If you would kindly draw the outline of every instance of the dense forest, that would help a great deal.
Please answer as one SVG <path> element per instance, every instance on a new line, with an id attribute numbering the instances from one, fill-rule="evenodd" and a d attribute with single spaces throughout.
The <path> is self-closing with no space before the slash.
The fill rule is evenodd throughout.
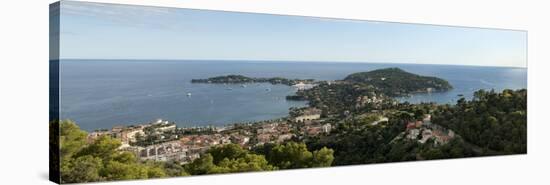
<path id="1" fill-rule="evenodd" d="M 375 126 L 369 125 L 370 121 L 353 116 L 341 120 L 337 128 L 328 135 L 309 139 L 307 143 L 312 150 L 322 147 L 328 147 L 334 150 L 334 165 L 362 164 L 416 160 L 456 158 L 467 157 L 526 153 L 527 137 L 526 99 L 528 91 L 523 90 L 505 90 L 501 93 L 481 90 L 475 92 L 474 99 L 470 101 L 463 99 L 458 100 L 456 105 L 416 104 L 402 103 L 393 107 L 396 111 L 388 115 L 389 119 L 387 123 Z M 433 115 L 432 122 L 454 131 L 460 135 L 444 145 L 435 145 L 432 141 L 422 144 L 415 141 L 403 139 L 396 139 L 398 135 L 405 132 L 407 122 L 418 120 L 425 112 Z"/>
<path id="2" fill-rule="evenodd" d="M 494 154 L 508 154 L 527 153 L 527 89 L 520 90 L 505 90 L 501 93 L 490 91 L 480 90 L 474 93 L 474 100 L 467 101 L 463 98 L 457 101 L 456 106 L 442 106 L 434 112 L 434 121 L 457 132 L 467 141 L 483 148 L 485 153 L 489 155 Z"/>

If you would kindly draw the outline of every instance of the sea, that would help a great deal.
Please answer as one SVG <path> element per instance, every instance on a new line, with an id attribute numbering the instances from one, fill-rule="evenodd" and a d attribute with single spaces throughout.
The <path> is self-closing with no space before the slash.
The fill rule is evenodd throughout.
<path id="1" fill-rule="evenodd" d="M 422 75 L 439 77 L 450 82 L 454 89 L 443 93 L 426 93 L 397 98 L 402 102 L 407 101 L 412 103 L 427 102 L 434 102 L 442 104 L 454 104 L 461 97 L 471 99 L 475 91 L 482 89 L 500 91 L 504 89 L 516 89 L 527 88 L 527 68 L 495 67 L 413 64 L 377 63 L 313 62 L 263 61 L 226 61 L 204 60 L 100 60 L 64 59 L 59 62 L 60 100 L 60 119 L 72 119 L 83 129 L 89 131 L 104 128 L 108 129 L 118 125 L 131 125 L 147 123 L 160 119 L 172 121 L 181 127 L 204 126 L 221 126 L 237 123 L 244 123 L 281 118 L 288 115 L 289 108 L 307 106 L 307 101 L 287 101 L 284 97 L 295 93 L 297 89 L 288 86 L 263 83 L 241 85 L 237 84 L 190 84 L 191 79 L 206 78 L 223 75 L 236 74 L 254 77 L 276 77 L 324 80 L 340 80 L 352 73 L 391 67 L 397 67 L 409 72 Z"/>

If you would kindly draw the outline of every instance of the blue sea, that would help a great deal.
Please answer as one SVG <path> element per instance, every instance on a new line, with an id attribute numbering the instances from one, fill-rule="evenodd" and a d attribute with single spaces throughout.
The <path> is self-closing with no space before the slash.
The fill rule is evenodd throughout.
<path id="1" fill-rule="evenodd" d="M 190 61 L 162 60 L 70 60 L 60 60 L 60 118 L 75 120 L 84 129 L 89 131 L 101 128 L 110 128 L 116 125 L 126 125 L 147 123 L 160 118 L 175 122 L 180 126 L 198 126 L 213 125 L 218 126 L 240 122 L 248 122 L 280 118 L 286 116 L 290 107 L 299 107 L 308 106 L 306 101 L 287 101 L 284 96 L 292 94 L 296 91 L 293 87 L 263 83 L 246 85 L 202 84 L 190 84 L 191 79 L 233 74 L 257 77 L 311 78 L 319 80 L 339 80 L 352 73 L 390 67 L 397 67 L 416 74 L 434 76 L 448 80 L 454 86 L 453 90 L 443 93 L 417 94 L 411 97 L 400 98 L 400 101 L 421 102 L 455 103 L 460 93 L 469 100 L 475 91 L 480 89 L 497 90 L 527 88 L 527 68 L 519 68 L 410 64 L 368 63 L 316 62 L 239 61 Z"/>

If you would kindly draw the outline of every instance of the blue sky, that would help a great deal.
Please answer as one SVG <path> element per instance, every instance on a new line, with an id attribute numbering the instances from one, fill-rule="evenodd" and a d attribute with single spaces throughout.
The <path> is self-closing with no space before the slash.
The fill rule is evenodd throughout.
<path id="1" fill-rule="evenodd" d="M 439 26 L 336 19 L 213 11 L 105 4 L 81 2 L 63 1 L 61 5 L 61 21 L 60 58 L 113 59 L 196 59 L 237 60 L 316 61 L 345 62 L 380 62 L 499 66 L 527 67 L 527 32 L 519 31 Z"/>

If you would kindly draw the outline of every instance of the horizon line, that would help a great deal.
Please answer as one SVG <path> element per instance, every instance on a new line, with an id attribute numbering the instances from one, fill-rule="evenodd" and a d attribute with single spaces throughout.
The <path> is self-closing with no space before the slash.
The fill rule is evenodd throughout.
<path id="1" fill-rule="evenodd" d="M 153 60 L 162 61 L 179 61 L 183 62 L 192 61 L 230 61 L 253 62 L 284 62 L 293 63 L 291 62 L 300 63 L 305 63 L 309 62 L 314 63 L 351 63 L 358 64 L 356 63 L 373 64 L 399 64 L 422 65 L 433 65 L 456 66 L 460 66 L 483 67 L 492 67 L 513 68 L 518 68 L 527 69 L 528 67 L 526 62 L 526 66 L 504 66 L 483 65 L 461 64 L 450 64 L 428 63 L 417 63 L 395 62 L 381 62 L 359 61 L 350 61 L 344 60 L 340 61 L 336 60 L 332 61 L 322 60 L 318 61 L 314 60 L 282 60 L 260 59 L 153 59 L 145 58 L 141 59 L 131 58 L 59 58 L 57 59 L 49 59 L 52 60 L 118 60 L 141 61 Z"/>

